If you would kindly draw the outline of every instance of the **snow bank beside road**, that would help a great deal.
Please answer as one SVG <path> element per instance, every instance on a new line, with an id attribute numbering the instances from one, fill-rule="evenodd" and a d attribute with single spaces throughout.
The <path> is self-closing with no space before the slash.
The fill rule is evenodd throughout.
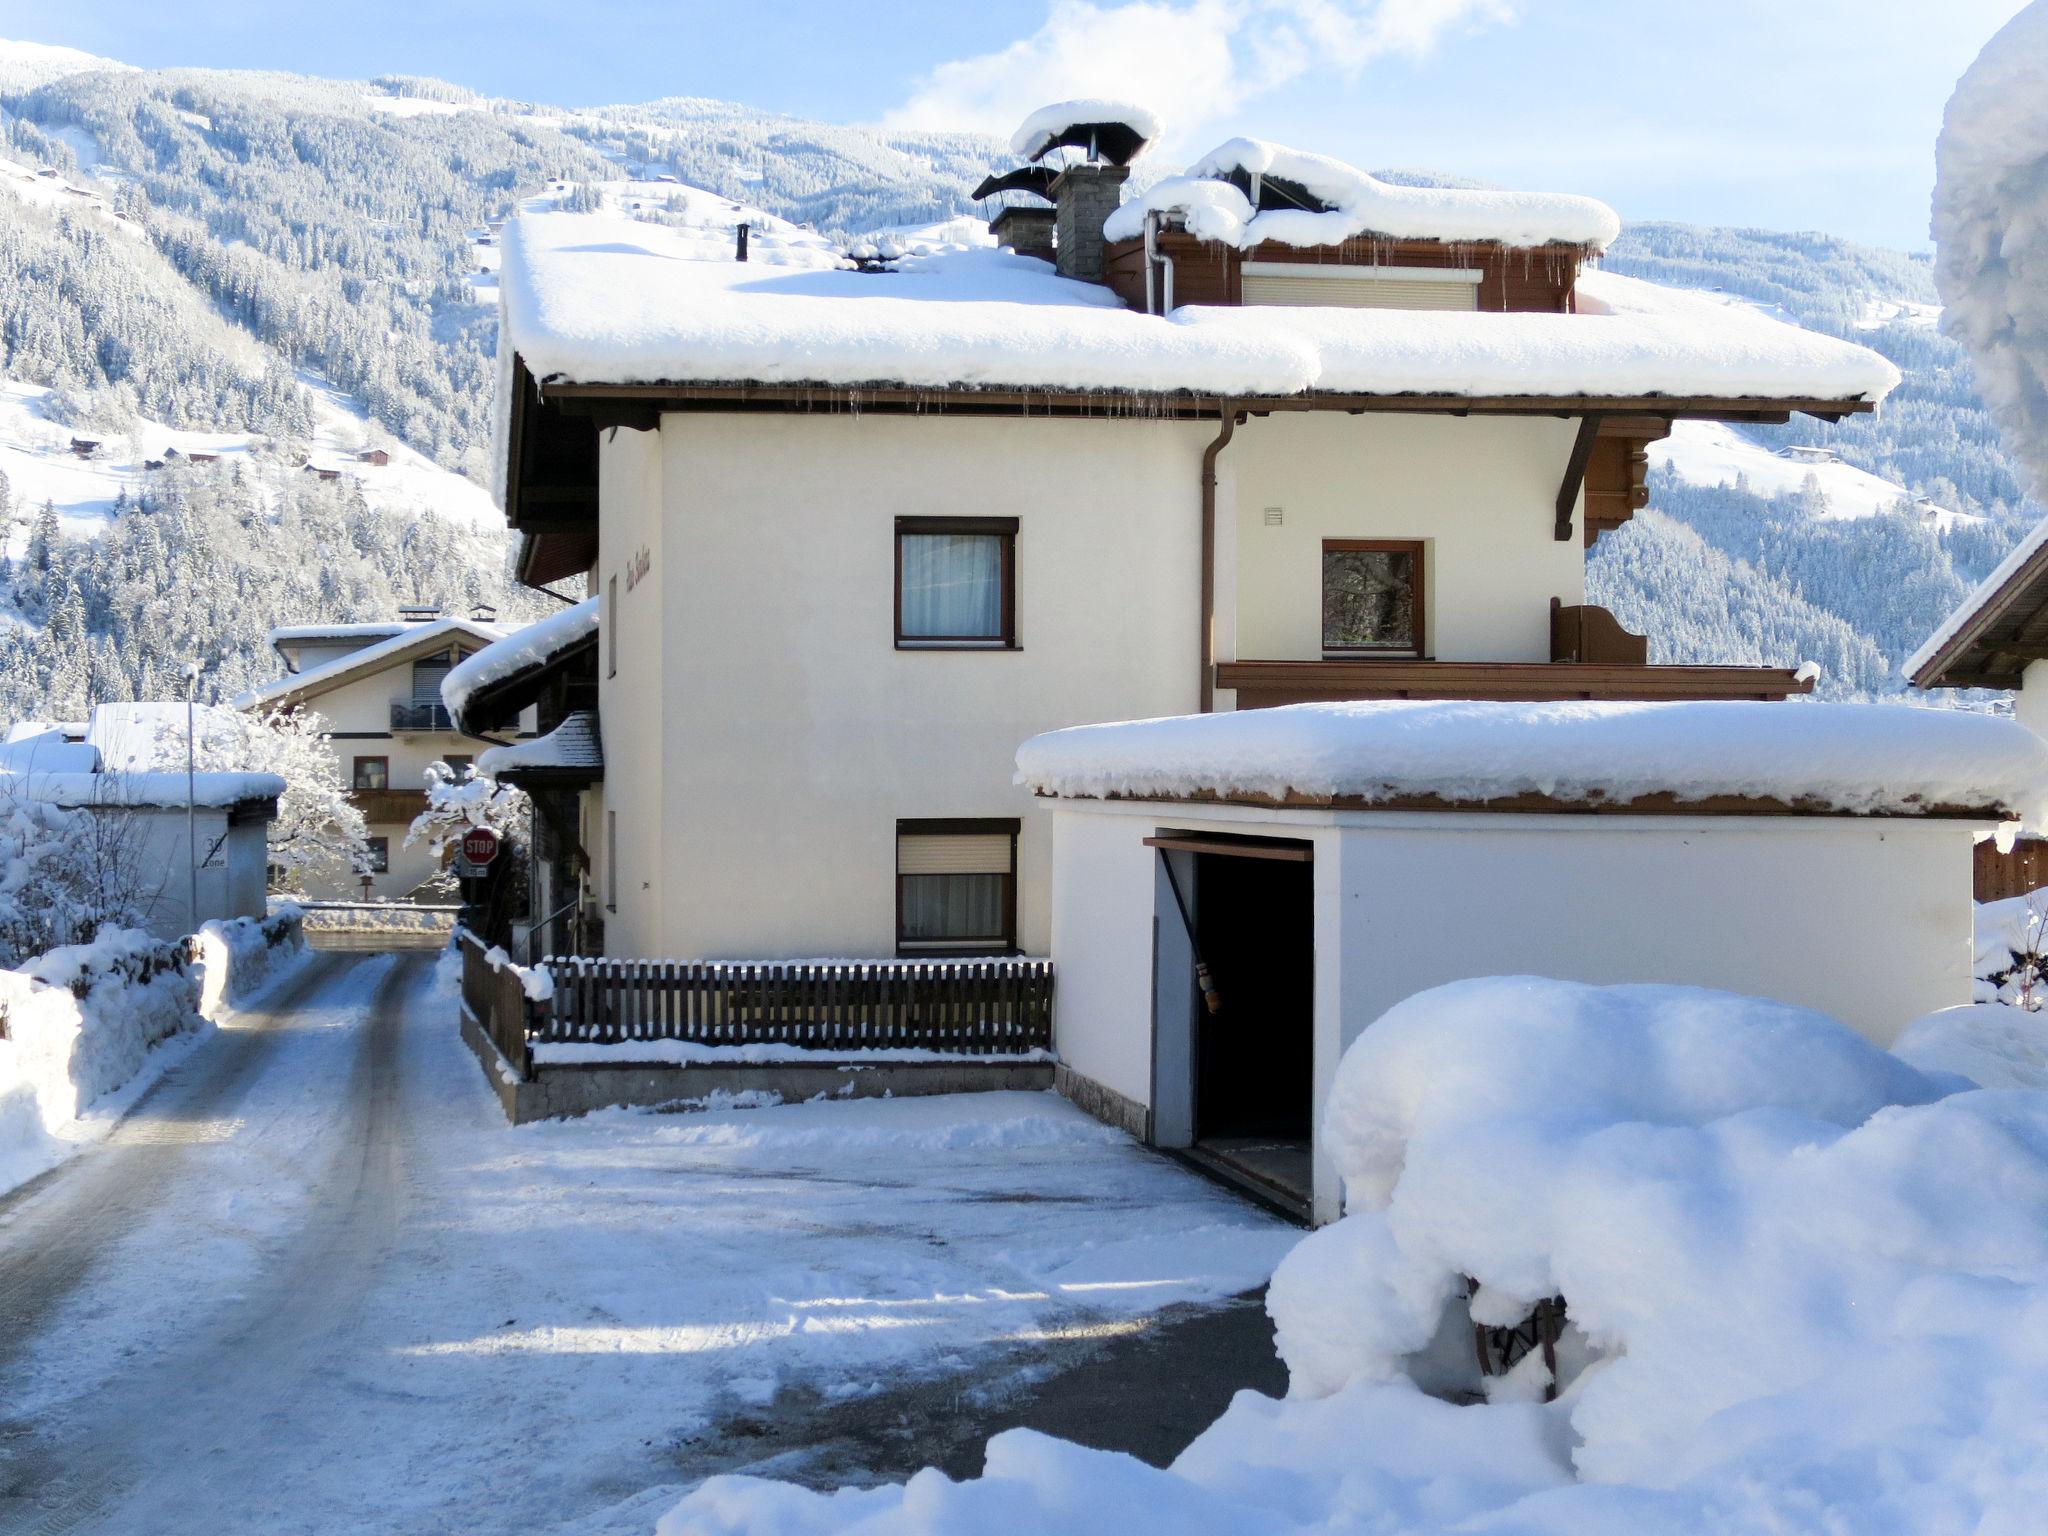
<path id="1" fill-rule="evenodd" d="M 113 1123 L 110 1117 L 180 1057 L 181 1048 L 209 1030 L 215 1017 L 304 956 L 297 912 L 288 910 L 259 923 L 252 919 L 208 923 L 194 942 L 200 964 L 190 963 L 184 943 L 167 944 L 137 930 L 110 930 L 88 944 L 57 949 L 16 970 L 0 971 L 0 1193 L 14 1187 L 66 1158 Z"/>
<path id="2" fill-rule="evenodd" d="M 1976 1091 L 1888 1056 L 1820 1014 L 1694 989 L 1494 978 L 1420 993 L 1366 1028 L 1346 1054 L 1327 1111 L 1327 1135 L 1348 1184 L 1349 1214 L 1298 1244 L 1275 1276 L 1270 1301 L 1293 1380 L 1284 1402 L 1246 1393 L 1166 1471 L 1021 1431 L 991 1441 L 985 1476 L 958 1485 L 928 1470 L 904 1486 L 825 1495 L 738 1477 L 710 1480 L 661 1521 L 662 1535 L 916 1530 L 938 1536 L 990 1531 L 1430 1534 L 1459 1529 L 1635 1536 L 1640 1532 L 2030 1530 L 2048 1490 L 2048 1347 L 2036 1323 L 2048 1310 L 2048 1093 Z M 1548 1374 L 1541 1352 L 1481 1382 L 1470 1322 L 1504 1327 L 1557 1293 L 1567 1305 L 1556 1402 L 1541 1401 Z"/>

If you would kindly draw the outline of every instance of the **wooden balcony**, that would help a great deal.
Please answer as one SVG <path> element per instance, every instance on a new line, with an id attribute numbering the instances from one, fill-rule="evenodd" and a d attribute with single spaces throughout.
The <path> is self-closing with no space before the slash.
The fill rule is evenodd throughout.
<path id="1" fill-rule="evenodd" d="M 350 789 L 349 796 L 369 824 L 379 825 L 399 823 L 408 824 L 426 808 L 425 790 L 381 789 Z"/>
<path id="2" fill-rule="evenodd" d="M 1777 700 L 1811 691 L 1811 683 L 1799 680 L 1790 668 L 1586 662 L 1443 662 L 1403 658 L 1373 658 L 1318 661 L 1242 661 L 1221 663 L 1216 669 L 1216 687 L 1236 691 L 1238 709 L 1261 708 L 1308 702 L 1390 699 L 1454 699 L 1519 701 L 1729 699 Z"/>

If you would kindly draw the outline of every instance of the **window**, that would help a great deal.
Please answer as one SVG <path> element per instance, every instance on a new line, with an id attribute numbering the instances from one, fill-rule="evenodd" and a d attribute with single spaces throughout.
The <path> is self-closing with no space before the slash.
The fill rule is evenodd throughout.
<path id="1" fill-rule="evenodd" d="M 899 649 L 1015 648 L 1015 560 L 1016 518 L 902 518 L 896 519 L 896 644 Z"/>
<path id="2" fill-rule="evenodd" d="M 617 815 L 615 810 L 606 810 L 605 882 L 607 911 L 616 911 L 618 891 L 618 856 Z"/>
<path id="3" fill-rule="evenodd" d="M 897 822 L 897 948 L 902 954 L 1015 952 L 1016 946 L 1016 848 L 1020 822 L 1015 819 L 912 819 Z"/>
<path id="4" fill-rule="evenodd" d="M 615 575 L 608 578 L 604 605 L 605 627 L 605 643 L 608 678 L 616 676 L 618 647 L 617 636 L 617 606 L 618 602 L 617 579 Z"/>
<path id="5" fill-rule="evenodd" d="M 353 761 L 352 787 L 357 790 L 370 791 L 382 791 L 389 788 L 389 769 L 388 758 L 384 756 L 356 756 Z"/>
<path id="6" fill-rule="evenodd" d="M 448 769 L 456 782 L 460 782 L 465 778 L 473 763 L 473 754 L 444 754 L 441 760 Z"/>
<path id="7" fill-rule="evenodd" d="M 1246 305 L 1295 305 L 1468 311 L 1476 309 L 1483 273 L 1476 269 L 1393 266 L 1364 266 L 1248 261 L 1241 268 L 1241 302 Z"/>
<path id="8" fill-rule="evenodd" d="M 414 662 L 411 669 L 411 698 L 415 705 L 429 707 L 442 707 L 441 684 L 452 669 L 452 664 L 446 655 Z"/>
<path id="9" fill-rule="evenodd" d="M 389 841 L 388 837 L 374 836 L 367 839 L 368 871 L 373 874 L 387 873 L 389 868 Z"/>
<path id="10" fill-rule="evenodd" d="M 1375 653 L 1420 656 L 1425 645 L 1422 541 L 1324 540 L 1322 548 L 1322 643 L 1325 653 Z"/>

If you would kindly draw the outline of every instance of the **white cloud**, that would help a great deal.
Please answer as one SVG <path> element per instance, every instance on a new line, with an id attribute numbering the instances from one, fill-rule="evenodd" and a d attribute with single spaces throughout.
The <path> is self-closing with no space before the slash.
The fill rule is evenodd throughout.
<path id="1" fill-rule="evenodd" d="M 925 76 L 907 101 L 885 117 L 886 126 L 978 130 L 1005 136 L 1032 110 L 1049 102 L 1078 97 L 1113 97 L 1139 102 L 1160 113 L 1172 142 L 1317 68 L 1331 68 L 1349 75 L 1382 55 L 1424 55 L 1449 28 L 1506 22 L 1513 14 L 1514 0 L 1151 0 L 1105 5 L 1089 0 L 1055 0 L 1045 22 L 1036 32 L 992 53 L 944 63 Z"/>

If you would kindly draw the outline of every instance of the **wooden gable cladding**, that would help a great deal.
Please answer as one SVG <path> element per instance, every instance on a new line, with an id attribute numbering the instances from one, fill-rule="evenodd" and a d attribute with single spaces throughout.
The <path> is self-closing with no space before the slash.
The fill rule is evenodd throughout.
<path id="1" fill-rule="evenodd" d="M 1672 422 L 1664 417 L 1617 415 L 1602 417 L 1584 472 L 1584 544 L 1590 548 L 1602 532 L 1621 526 L 1647 503 L 1647 446 L 1669 434 Z"/>
<path id="2" fill-rule="evenodd" d="M 508 523 L 524 536 L 518 574 L 528 584 L 540 585 L 588 570 L 596 559 L 598 518 L 598 421 L 544 397 L 522 359 L 514 355 L 505 500 Z"/>
<path id="3" fill-rule="evenodd" d="M 1155 248 L 1174 263 L 1175 305 L 1240 306 L 1243 302 L 1242 269 L 1246 262 L 1315 266 L 1435 268 L 1480 271 L 1476 306 L 1480 311 L 1569 313 L 1582 254 L 1574 246 L 1516 250 L 1491 243 L 1456 244 L 1428 241 L 1390 241 L 1361 237 L 1330 245 L 1302 247 L 1267 242 L 1243 251 L 1219 242 L 1201 240 L 1183 231 L 1162 231 Z M 1127 240 L 1108 245 L 1104 282 L 1134 310 L 1146 307 L 1143 241 Z"/>

